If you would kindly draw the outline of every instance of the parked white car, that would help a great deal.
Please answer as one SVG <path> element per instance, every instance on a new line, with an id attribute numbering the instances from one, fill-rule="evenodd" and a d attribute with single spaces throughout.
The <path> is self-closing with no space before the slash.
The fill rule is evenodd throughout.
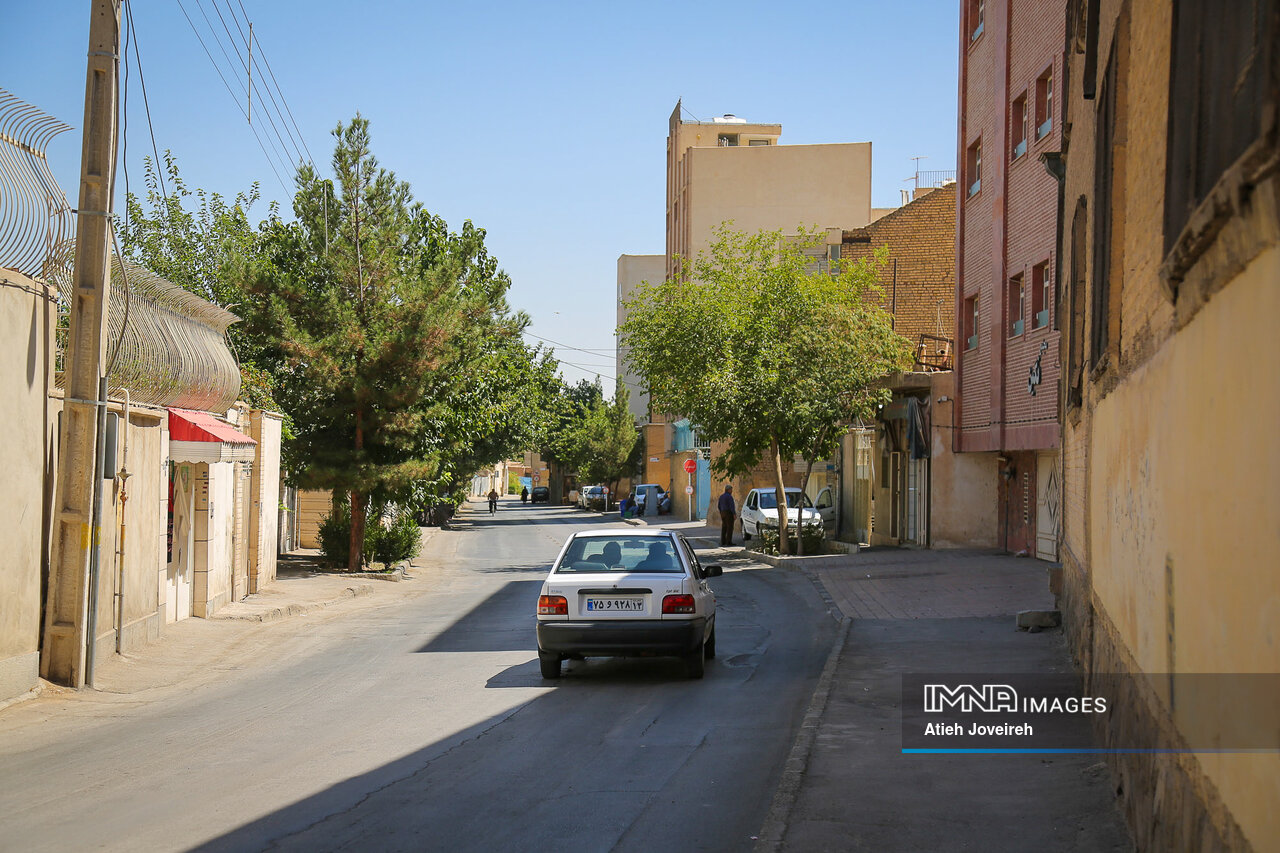
<path id="1" fill-rule="evenodd" d="M 774 487 L 752 489 L 743 501 L 740 514 L 744 539 L 757 535 L 761 527 L 777 529 L 778 521 L 776 494 Z M 794 529 L 801 519 L 804 524 L 824 526 L 824 518 L 807 495 L 802 496 L 800 489 L 792 487 L 785 490 L 787 505 L 788 527 Z M 834 504 L 830 497 L 830 489 L 824 489 L 830 509 L 834 511 Z"/>
<path id="2" fill-rule="evenodd" d="M 536 633 L 541 674 L 546 679 L 559 678 L 564 658 L 631 656 L 678 656 L 684 660 L 690 678 L 703 678 L 706 659 L 714 658 L 716 599 L 706 580 L 722 574 L 720 565 L 702 565 L 683 535 L 660 528 L 587 530 L 570 536 L 542 586 L 537 607 Z"/>
<path id="3" fill-rule="evenodd" d="M 603 486 L 599 485 L 594 485 L 590 486 L 583 486 L 578 493 L 578 502 L 579 506 L 589 509 L 596 508 L 602 508 L 605 502 L 606 494 Z"/>

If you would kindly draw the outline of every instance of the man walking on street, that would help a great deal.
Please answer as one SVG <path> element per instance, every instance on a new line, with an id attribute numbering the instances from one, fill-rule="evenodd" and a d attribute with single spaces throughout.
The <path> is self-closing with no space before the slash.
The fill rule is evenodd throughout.
<path id="1" fill-rule="evenodd" d="M 720 546 L 732 546 L 733 526 L 736 514 L 736 505 L 732 493 L 732 486 L 727 484 L 722 495 L 720 496 L 717 507 L 721 517 L 721 529 Z"/>

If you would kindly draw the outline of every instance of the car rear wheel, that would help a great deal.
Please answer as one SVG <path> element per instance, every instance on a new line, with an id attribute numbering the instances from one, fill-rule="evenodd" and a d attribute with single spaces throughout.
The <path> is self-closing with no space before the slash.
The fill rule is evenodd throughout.
<path id="1" fill-rule="evenodd" d="M 551 654 L 539 651 L 538 655 L 541 673 L 541 676 L 545 679 L 558 679 L 561 675 L 561 659 L 559 654 Z"/>
<path id="2" fill-rule="evenodd" d="M 714 659 L 716 652 L 716 635 L 714 625 L 711 632 L 711 633 L 705 642 L 704 647 L 704 659 Z"/>
<path id="3" fill-rule="evenodd" d="M 694 679 L 699 679 L 703 678 L 705 670 L 705 642 L 699 642 L 698 647 L 685 657 L 685 661 L 689 678 Z"/>

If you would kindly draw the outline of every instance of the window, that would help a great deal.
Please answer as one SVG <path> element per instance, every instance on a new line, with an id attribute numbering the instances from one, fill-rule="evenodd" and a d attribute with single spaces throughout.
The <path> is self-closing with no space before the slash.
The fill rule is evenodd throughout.
<path id="1" fill-rule="evenodd" d="M 1032 317 L 1032 329 L 1039 329 L 1049 326 L 1049 314 L 1047 294 L 1049 286 L 1049 264 L 1047 260 L 1033 267 L 1030 296 Z"/>
<path id="2" fill-rule="evenodd" d="M 839 244 L 827 245 L 827 259 L 828 273 L 832 275 L 837 275 L 839 271 L 841 248 Z"/>
<path id="3" fill-rule="evenodd" d="M 1112 210 L 1113 137 L 1115 132 L 1116 45 L 1113 41 L 1111 55 L 1104 77 L 1097 108 L 1098 113 L 1095 146 L 1093 269 L 1091 292 L 1091 357 L 1092 369 L 1096 370 L 1100 365 L 1110 343 L 1110 297 Z"/>
<path id="4" fill-rule="evenodd" d="M 739 134 L 720 133 L 717 138 L 717 145 L 720 147 L 737 147 L 739 144 Z"/>
<path id="5" fill-rule="evenodd" d="M 966 341 L 966 350 L 975 350 L 978 346 L 978 320 L 979 300 L 977 295 L 966 299 L 964 305 L 964 312 L 962 316 L 963 324 L 963 334 Z"/>
<path id="6" fill-rule="evenodd" d="M 1025 293 L 1024 275 L 1018 274 L 1009 280 L 1008 299 L 1009 321 L 1009 337 L 1020 336 L 1024 331 Z"/>
<path id="7" fill-rule="evenodd" d="M 1077 203 L 1071 226 L 1071 246 L 1069 270 L 1070 304 L 1068 308 L 1069 324 L 1067 328 L 1068 342 L 1068 366 L 1067 405 L 1072 407 L 1082 405 L 1082 374 L 1084 335 L 1086 270 L 1085 255 L 1087 236 L 1087 199 L 1082 195 Z"/>
<path id="8" fill-rule="evenodd" d="M 1051 66 L 1041 74 L 1036 83 L 1036 123 L 1037 127 L 1036 136 L 1037 140 L 1044 138 L 1052 130 L 1053 102 L 1053 70 Z"/>
<path id="9" fill-rule="evenodd" d="M 982 34 L 984 27 L 984 0 L 969 0 L 968 5 L 968 14 L 970 29 L 970 41 L 973 42 Z"/>
<path id="10" fill-rule="evenodd" d="M 1165 253 L 1174 249 L 1196 210 L 1207 200 L 1224 177 L 1232 184 L 1221 188 L 1228 193 L 1253 181 L 1256 171 L 1274 149 L 1255 145 L 1264 138 L 1280 104 L 1275 83 L 1280 50 L 1275 37 L 1280 21 L 1280 6 L 1275 2 L 1196 3 L 1174 0 L 1173 12 L 1164 226 Z M 1209 243 L 1189 237 L 1172 273 L 1183 272 Z M 1253 149 L 1251 164 L 1239 162 Z M 1235 165 L 1245 166 L 1230 177 L 1226 177 Z"/>
<path id="11" fill-rule="evenodd" d="M 763 146 L 769 146 L 772 142 L 768 139 L 748 139 L 748 147 Z"/>
<path id="12" fill-rule="evenodd" d="M 969 184 L 968 196 L 971 197 L 979 192 L 981 187 L 981 136 L 968 148 L 966 163 L 966 178 Z"/>
<path id="13" fill-rule="evenodd" d="M 1011 119 L 1012 159 L 1015 160 L 1025 154 L 1027 149 L 1026 104 L 1026 93 L 1024 92 L 1013 102 Z"/>

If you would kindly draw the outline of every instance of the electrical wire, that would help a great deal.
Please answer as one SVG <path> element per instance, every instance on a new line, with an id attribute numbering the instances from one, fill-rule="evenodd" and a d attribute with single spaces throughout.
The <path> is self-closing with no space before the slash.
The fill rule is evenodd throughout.
<path id="1" fill-rule="evenodd" d="M 304 150 L 306 150 L 308 162 L 315 163 L 305 141 L 305 138 L 297 124 L 272 69 L 267 55 L 264 48 L 261 54 L 272 82 L 280 96 L 287 112 Z M 237 0 L 244 18 L 248 22 L 248 18 L 242 0 Z"/>
<path id="2" fill-rule="evenodd" d="M 266 86 L 265 90 L 280 122 L 289 138 L 289 141 L 298 157 L 298 161 L 313 164 L 313 160 L 302 136 L 300 129 L 298 129 L 283 93 L 275 79 L 274 74 L 270 72 L 271 80 L 275 87 L 274 92 L 271 86 Z M 259 81 L 266 80 L 259 59 L 260 57 L 270 73 L 269 61 L 262 46 L 261 39 L 256 34 L 251 44 L 256 44 L 258 48 L 258 54 L 254 55 L 251 49 L 247 51 L 253 69 L 257 69 Z M 223 0 L 227 7 L 228 12 L 243 41 L 250 42 L 229 0 Z M 293 124 L 293 131 L 289 129 L 289 125 L 280 109 L 282 103 Z M 244 15 L 246 28 L 250 26 L 247 13 L 244 13 L 243 3 L 239 3 L 241 10 Z M 278 103 L 276 97 L 277 92 L 280 96 Z M 263 90 L 260 85 L 257 91 L 261 92 Z M 306 149 L 306 156 L 303 155 L 302 151 Z M 214 0 L 215 8 L 217 8 L 216 0 Z M 295 139 L 294 131 L 298 132 Z M 275 122 L 271 121 L 274 128 Z M 252 75 L 249 80 L 252 81 Z"/>
<path id="3" fill-rule="evenodd" d="M 254 88 L 252 82 L 252 68 L 257 67 L 257 63 L 252 61 L 251 51 L 246 48 L 246 56 L 241 56 L 240 43 L 231 33 L 220 8 L 216 0 L 210 0 L 237 58 L 246 70 L 246 92 L 251 100 Z M 279 142 L 284 155 L 288 157 L 288 147 L 291 145 L 299 163 L 304 161 L 301 151 L 286 124 L 285 131 L 289 138 L 287 145 L 269 110 L 263 109 L 261 114 L 265 116 L 267 121 Z M 248 42 L 243 29 L 235 18 L 229 3 L 225 0 L 229 12 L 243 41 Z M 267 93 L 271 97 L 273 107 L 276 101 L 268 88 Z M 276 105 L 276 112 L 283 125 L 283 118 Z M 213 35 L 218 38 L 215 30 Z M 198 4 L 200 0 L 195 0 Z"/>
<path id="4" fill-rule="evenodd" d="M 193 31 L 219 77 L 243 116 L 248 118 L 218 65 L 206 45 L 197 28 L 184 7 L 181 0 L 177 0 L 179 6 Z M 275 164 L 256 130 L 251 124 L 249 126 L 270 167 L 284 191 L 288 194 L 289 190 L 280 176 Z"/>
<path id="5" fill-rule="evenodd" d="M 231 59 L 224 44 L 214 28 L 201 0 L 193 0 L 209 28 L 209 34 L 219 48 L 231 69 L 235 69 L 235 64 Z M 276 136 L 279 141 L 278 146 L 277 141 L 272 139 L 271 135 L 267 134 L 268 141 L 279 158 L 280 165 L 287 167 L 288 155 L 284 144 L 277 131 Z M 236 57 L 243 63 L 238 46 L 228 32 L 228 37 L 232 44 L 232 50 L 236 53 Z M 243 108 L 239 108 L 243 116 L 244 115 L 249 126 L 253 127 L 250 113 Z M 249 96 L 249 89 L 242 85 L 240 90 Z M 215 3 L 215 12 L 220 13 Z M 232 77 L 238 80 L 232 70 Z M 268 113 L 268 124 L 270 124 L 270 118 Z M 227 29 L 224 22 L 224 30 Z"/>
<path id="6" fill-rule="evenodd" d="M 132 46 L 134 60 L 137 66 L 147 123 L 155 159 L 155 166 L 160 185 L 162 195 L 167 203 L 168 197 L 164 167 L 160 159 L 150 112 L 144 73 L 131 12 L 131 2 L 126 1 L 124 5 L 126 18 L 126 26 Z M 126 192 L 127 190 L 127 170 L 126 172 Z M 164 207 L 168 212 L 168 204 Z M 127 158 L 125 161 L 127 169 Z"/>
<path id="7" fill-rule="evenodd" d="M 589 349 L 576 347 L 546 338 L 524 330 L 523 334 L 541 341 L 549 343 L 568 349 L 582 352 L 594 355 L 602 355 L 616 352 L 616 348 L 603 348 Z"/>

